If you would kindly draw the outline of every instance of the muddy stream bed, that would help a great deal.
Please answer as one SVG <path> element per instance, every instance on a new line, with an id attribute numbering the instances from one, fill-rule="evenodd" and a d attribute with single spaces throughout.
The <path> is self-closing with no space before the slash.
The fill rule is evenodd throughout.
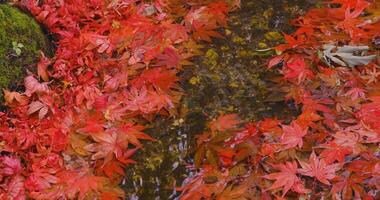
<path id="1" fill-rule="evenodd" d="M 179 110 L 179 115 L 174 118 L 167 119 L 158 117 L 155 123 L 148 133 L 158 141 L 154 142 L 144 142 L 144 149 L 133 157 L 138 163 L 128 167 L 123 185 L 127 194 L 127 199 L 138 200 L 161 200 L 175 199 L 179 194 L 173 187 L 179 186 L 186 177 L 191 176 L 191 172 L 186 166 L 191 165 L 194 151 L 195 136 L 203 131 L 207 121 L 221 114 L 238 113 L 244 121 L 255 120 L 273 116 L 280 118 L 290 116 L 296 112 L 290 103 L 281 102 L 283 96 L 272 92 L 273 84 L 270 80 L 276 74 L 266 70 L 266 59 L 276 53 L 267 49 L 283 42 L 281 32 L 290 33 L 292 29 L 288 21 L 303 13 L 315 3 L 304 0 L 242 0 L 242 8 L 231 14 L 228 28 L 221 31 L 226 38 L 213 40 L 213 44 L 205 44 L 204 55 L 194 61 L 195 65 L 185 69 L 181 75 L 182 79 L 181 85 L 184 89 L 184 94 Z"/>

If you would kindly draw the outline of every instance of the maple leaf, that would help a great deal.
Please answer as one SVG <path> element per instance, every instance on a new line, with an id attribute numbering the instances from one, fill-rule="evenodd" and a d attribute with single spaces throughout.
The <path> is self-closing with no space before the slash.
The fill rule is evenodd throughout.
<path id="1" fill-rule="evenodd" d="M 174 105 L 172 100 L 170 96 L 163 92 L 158 91 L 156 92 L 151 91 L 149 92 L 149 96 L 147 99 L 148 105 L 147 103 L 147 108 L 152 112 L 158 112 L 162 110 L 162 109 L 166 109 L 168 110 L 174 108 Z"/>
<path id="2" fill-rule="evenodd" d="M 123 168 L 124 166 L 119 162 L 115 161 L 111 161 L 105 164 L 105 165 L 101 167 L 101 169 L 105 174 L 106 176 L 111 178 L 118 174 L 121 175 L 125 175 L 124 168 Z"/>
<path id="3" fill-rule="evenodd" d="M 344 2 L 343 5 L 342 9 L 345 9 L 344 18 L 344 20 L 338 23 L 338 27 L 339 27 L 350 35 L 350 37 L 354 40 L 361 38 L 365 33 L 364 31 L 360 29 L 359 24 L 363 22 L 361 21 L 363 20 L 357 19 L 364 10 L 369 6 L 370 6 L 370 3 L 366 1 L 358 0 L 360 1 L 355 1 L 355 3 L 351 2 Z"/>
<path id="4" fill-rule="evenodd" d="M 163 91 L 168 91 L 172 88 L 175 87 L 176 82 L 178 81 L 178 77 L 176 76 L 176 72 L 173 70 L 165 70 L 164 68 L 158 67 L 157 68 L 149 69 L 143 71 L 140 76 L 139 76 L 131 81 L 131 85 L 138 88 L 142 87 L 149 83 L 153 84 L 154 87 L 158 88 Z"/>
<path id="5" fill-rule="evenodd" d="M 112 50 L 112 48 L 113 48 L 109 39 L 108 36 L 104 36 L 95 34 L 83 34 L 82 37 L 83 37 L 89 41 L 89 43 L 87 47 L 86 46 L 86 50 L 91 50 L 97 48 L 97 52 L 99 53 L 103 53 L 105 52 L 109 54 Z"/>
<path id="6" fill-rule="evenodd" d="M 187 34 L 188 30 L 183 26 L 178 24 L 165 24 L 164 27 L 165 28 L 164 37 L 170 40 L 175 44 L 181 43 L 188 40 L 189 39 L 188 32 Z"/>
<path id="7" fill-rule="evenodd" d="M 275 66 L 280 65 L 284 60 L 284 56 L 282 55 L 278 55 L 280 56 L 273 57 L 268 63 L 268 64 L 267 68 L 269 69 Z"/>
<path id="8" fill-rule="evenodd" d="M 343 131 L 339 131 L 332 137 L 336 138 L 332 141 L 335 143 L 343 147 L 347 147 L 351 149 L 355 155 L 359 154 L 362 150 L 362 147 L 359 142 L 360 139 L 358 134 L 354 133 L 354 132 L 342 130 Z"/>
<path id="9" fill-rule="evenodd" d="M 289 149 L 293 148 L 297 146 L 300 148 L 303 146 L 303 138 L 308 132 L 308 128 L 304 129 L 303 129 L 296 123 L 294 122 L 290 125 L 282 125 L 283 133 L 280 140 L 281 144 L 285 145 L 284 149 Z"/>
<path id="10" fill-rule="evenodd" d="M 367 80 L 367 84 L 376 83 L 378 82 L 380 74 L 377 69 L 380 67 L 376 65 L 375 65 L 371 68 L 373 69 L 367 68 L 365 68 L 366 73 L 364 74 L 366 75 L 360 76 L 364 79 Z"/>
<path id="11" fill-rule="evenodd" d="M 276 119 L 265 118 L 265 119 L 259 122 L 258 127 L 261 132 L 265 135 L 271 136 L 274 135 L 280 136 L 282 133 L 283 132 L 280 126 L 281 122 L 282 121 L 275 118 Z"/>
<path id="12" fill-rule="evenodd" d="M 331 111 L 331 109 L 330 108 L 326 106 L 327 105 L 332 104 L 332 102 L 331 100 L 327 98 L 321 99 L 316 99 L 311 96 L 308 94 L 304 94 L 302 99 L 301 101 L 303 105 L 302 110 L 305 112 L 312 112 L 320 111 L 326 113 L 330 113 Z M 327 104 L 325 105 L 324 105 L 322 104 Z"/>
<path id="13" fill-rule="evenodd" d="M 116 128 L 116 131 L 120 131 L 120 132 L 125 134 L 130 142 L 137 147 L 141 147 L 141 145 L 139 141 L 137 140 L 146 140 L 155 141 L 155 139 L 154 139 L 148 135 L 142 132 L 145 128 L 144 126 L 130 123 L 126 123 Z"/>
<path id="14" fill-rule="evenodd" d="M 42 191 L 52 187 L 52 185 L 58 183 L 59 179 L 59 178 L 55 176 L 55 170 L 45 169 L 35 169 L 27 178 L 25 181 L 25 187 L 30 191 Z"/>
<path id="15" fill-rule="evenodd" d="M 365 90 L 361 88 L 355 87 L 356 88 L 352 88 L 344 94 L 346 95 L 344 96 L 350 96 L 353 101 L 357 100 L 358 99 L 366 99 Z"/>
<path id="16" fill-rule="evenodd" d="M 87 156 L 91 154 L 83 148 L 87 145 L 88 145 L 88 141 L 87 143 L 86 138 L 88 137 L 81 134 L 79 134 L 74 133 L 69 135 L 69 140 L 70 148 L 78 155 L 83 156 Z"/>
<path id="17" fill-rule="evenodd" d="M 274 153 L 278 151 L 279 147 L 275 145 L 277 144 L 266 144 L 266 143 L 262 145 L 260 151 L 260 155 L 267 156 L 268 156 L 273 159 L 275 159 Z"/>
<path id="18" fill-rule="evenodd" d="M 230 129 L 235 128 L 240 122 L 237 114 L 229 114 L 227 115 L 222 115 L 220 116 L 214 121 L 210 124 L 211 131 L 215 133 L 216 131 L 223 132 Z"/>
<path id="19" fill-rule="evenodd" d="M 338 177 L 337 180 L 339 182 L 334 183 L 332 188 L 331 191 L 332 194 L 336 194 L 338 196 L 342 196 L 342 200 L 362 199 L 367 195 L 367 194 L 362 185 L 364 181 L 365 183 L 365 178 L 359 176 L 355 174 L 352 175 L 348 177 Z M 338 195 L 339 192 L 341 192 L 341 195 Z"/>
<path id="20" fill-rule="evenodd" d="M 310 190 L 308 190 L 304 188 L 302 183 L 298 176 L 297 177 L 298 167 L 297 162 L 293 161 L 294 162 L 287 162 L 284 164 L 273 165 L 274 168 L 280 170 L 280 172 L 277 172 L 273 173 L 263 176 L 264 178 L 276 181 L 268 188 L 265 190 L 274 190 L 283 187 L 282 191 L 283 191 L 282 197 L 283 196 L 284 197 L 289 190 L 292 189 L 299 193 L 306 193 Z"/>
<path id="21" fill-rule="evenodd" d="M 346 66 L 353 67 L 359 65 L 366 65 L 376 58 L 376 55 L 362 56 L 357 56 L 353 54 L 357 52 L 362 52 L 367 50 L 370 48 L 367 46 L 351 46 L 335 47 L 337 46 L 331 45 L 324 45 L 323 48 L 323 57 L 325 62 L 330 66 L 332 66 L 330 61 L 331 61 L 341 66 Z M 338 49 L 335 53 L 331 52 L 336 48 Z"/>
<path id="22" fill-rule="evenodd" d="M 189 26 L 194 30 L 193 38 L 197 40 L 204 40 L 210 42 L 212 37 L 223 37 L 219 33 L 214 30 L 218 27 L 218 25 L 222 26 L 226 26 L 226 17 L 228 10 L 227 3 L 219 1 L 212 3 L 207 6 L 203 6 L 198 9 L 190 11 L 185 17 L 185 23 Z"/>
<path id="23" fill-rule="evenodd" d="M 278 45 L 275 49 L 280 52 L 283 52 L 289 49 L 294 48 L 295 48 L 300 45 L 305 44 L 306 40 L 305 37 L 299 36 L 292 36 L 285 33 L 283 33 L 284 37 L 285 41 L 286 39 L 287 44 L 282 44 Z"/>
<path id="24" fill-rule="evenodd" d="M 131 88 L 127 95 L 126 104 L 126 108 L 131 111 L 139 111 L 143 113 L 150 113 L 151 111 L 149 106 L 148 108 L 148 100 L 147 102 L 148 96 L 148 91 L 146 87 L 145 86 L 140 89 L 133 87 Z"/>
<path id="25" fill-rule="evenodd" d="M 244 195 L 248 190 L 249 186 L 247 185 L 241 185 L 236 187 L 232 187 L 232 185 L 223 190 L 223 192 L 219 195 L 217 197 L 218 200 L 225 200 L 238 199 L 244 197 Z"/>
<path id="26" fill-rule="evenodd" d="M 33 93 L 48 93 L 49 91 L 48 83 L 40 83 L 34 76 L 30 75 L 26 77 L 24 81 L 26 90 L 25 93 L 29 98 Z"/>
<path id="27" fill-rule="evenodd" d="M 229 176 L 228 175 L 228 171 L 224 172 L 224 173 L 213 167 L 209 166 L 205 166 L 200 173 L 197 174 L 194 178 L 190 179 L 188 183 L 184 186 L 178 189 L 179 190 L 183 191 L 180 197 L 181 200 L 191 200 L 198 199 L 196 200 L 205 199 L 210 199 L 213 194 L 217 194 L 223 191 L 227 184 Z"/>
<path id="28" fill-rule="evenodd" d="M 22 170 L 22 168 L 20 160 L 18 158 L 7 156 L 5 156 L 0 158 L 1 161 L 3 166 L 2 167 L 0 170 L 1 173 L 7 176 L 10 176 L 15 175 L 21 172 Z"/>
<path id="29" fill-rule="evenodd" d="M 47 70 L 48 66 L 52 63 L 51 62 L 45 55 L 41 50 L 41 56 L 40 60 L 37 65 L 37 72 L 38 76 L 42 78 L 42 80 L 46 82 L 49 81 L 49 76 Z"/>
<path id="30" fill-rule="evenodd" d="M 25 95 L 18 92 L 11 92 L 5 89 L 3 89 L 5 102 L 6 105 L 11 107 L 15 106 L 13 107 L 19 106 L 23 106 L 28 104 L 28 97 Z"/>
<path id="31" fill-rule="evenodd" d="M 305 61 L 302 57 L 298 57 L 294 59 L 289 61 L 285 64 L 283 72 L 285 77 L 283 78 L 292 80 L 293 79 L 297 79 L 298 83 L 299 84 L 306 80 L 308 78 L 312 78 L 314 75 L 312 71 L 310 70 Z"/>
<path id="32" fill-rule="evenodd" d="M 24 177 L 20 175 L 18 175 L 13 177 L 12 177 L 11 181 L 8 184 L 5 192 L 4 194 L 2 190 L 0 193 L 0 198 L 6 200 L 10 199 L 15 200 L 23 200 L 27 199 L 24 183 Z"/>
<path id="33" fill-rule="evenodd" d="M 223 38 L 223 36 L 219 33 L 215 31 L 213 27 L 203 26 L 199 26 L 196 31 L 193 35 L 193 38 L 199 41 L 199 40 L 203 40 L 209 42 L 213 41 L 211 39 L 212 37 L 219 38 Z"/>
<path id="34" fill-rule="evenodd" d="M 106 181 L 105 177 L 95 176 L 87 173 L 71 171 L 64 171 L 58 174 L 58 176 L 61 183 L 67 185 L 67 187 L 65 191 L 66 195 L 71 198 L 76 198 L 74 197 L 78 196 L 78 199 L 82 200 L 93 192 L 97 192 L 101 191 L 104 187 Z"/>
<path id="35" fill-rule="evenodd" d="M 320 157 L 324 159 L 326 163 L 326 164 L 330 164 L 334 162 L 335 161 L 339 161 L 337 162 L 341 163 L 345 160 L 345 156 L 349 155 L 352 152 L 350 148 L 342 146 L 339 145 L 334 142 L 328 142 L 330 143 L 320 145 L 320 147 L 324 148 L 325 149 L 321 152 Z"/>
<path id="36" fill-rule="evenodd" d="M 208 9 L 210 14 L 212 14 L 212 19 L 216 21 L 216 23 L 223 27 L 227 25 L 227 15 L 229 10 L 228 7 L 227 3 L 222 1 L 214 1 L 216 2 L 211 2 L 211 3 L 207 5 Z"/>
<path id="37" fill-rule="evenodd" d="M 319 126 L 314 123 L 314 122 L 318 121 L 322 119 L 322 117 L 315 112 L 313 112 L 309 110 L 304 110 L 301 115 L 299 115 L 295 121 L 298 124 L 302 127 L 314 127 Z"/>
<path id="38" fill-rule="evenodd" d="M 166 66 L 173 67 L 177 66 L 180 62 L 181 58 L 175 50 L 176 49 L 168 47 L 166 48 L 165 48 L 162 54 L 158 56 L 157 57 L 158 61 L 156 65 L 161 66 Z"/>
<path id="39" fill-rule="evenodd" d="M 125 196 L 125 194 L 121 191 L 105 191 L 103 192 L 102 192 L 100 196 L 100 200 L 119 200 L 124 198 Z"/>
<path id="40" fill-rule="evenodd" d="M 258 133 L 258 132 L 257 128 L 255 124 L 247 124 L 243 130 L 241 131 L 236 132 L 234 138 L 226 144 L 232 145 L 234 145 L 233 146 L 244 142 L 249 138 L 251 138 L 257 135 Z"/>
<path id="41" fill-rule="evenodd" d="M 105 76 L 104 81 L 104 90 L 108 91 L 106 92 L 111 92 L 116 90 L 120 87 L 126 87 L 128 84 L 128 73 L 122 72 L 112 76 Z"/>
<path id="42" fill-rule="evenodd" d="M 362 120 L 368 125 L 369 125 L 373 128 L 378 129 L 380 128 L 380 97 L 373 97 L 369 99 L 372 101 L 372 102 L 364 104 L 361 105 L 360 111 L 356 114 L 357 118 L 361 119 Z"/>
<path id="43" fill-rule="evenodd" d="M 48 113 L 49 109 L 49 107 L 45 104 L 40 101 L 36 101 L 32 102 L 29 106 L 28 113 L 28 115 L 30 115 L 38 111 L 39 111 L 38 114 L 40 120 L 44 118 L 44 116 Z"/>
<path id="44" fill-rule="evenodd" d="M 102 132 L 98 133 L 92 135 L 93 139 L 98 143 L 86 145 L 85 149 L 91 152 L 96 152 L 91 158 L 94 160 L 96 160 L 104 158 L 104 163 L 106 163 L 112 160 L 112 156 L 114 153 L 117 159 L 123 155 L 123 151 L 127 148 L 129 143 L 128 142 L 127 138 L 115 132 L 107 131 L 106 132 Z"/>
<path id="45" fill-rule="evenodd" d="M 324 159 L 319 159 L 313 151 L 309 158 L 309 162 L 299 161 L 300 164 L 302 168 L 298 170 L 299 173 L 306 176 L 314 177 L 321 182 L 327 185 L 331 185 L 330 184 L 329 180 L 333 179 L 336 175 L 335 176 L 335 172 L 341 168 L 340 164 L 336 164 L 328 165 L 325 161 Z"/>
<path id="46" fill-rule="evenodd" d="M 108 106 L 104 113 L 105 120 L 106 119 L 112 121 L 121 121 L 126 114 L 126 111 L 127 109 L 121 105 L 110 105 L 112 106 Z"/>
<path id="47" fill-rule="evenodd" d="M 86 119 L 86 125 L 83 127 L 78 129 L 77 132 L 79 133 L 86 134 L 90 134 L 102 132 L 104 131 L 104 122 L 103 118 L 100 117 L 95 115 L 96 116 L 93 116 L 88 119 Z"/>
<path id="48" fill-rule="evenodd" d="M 93 160 L 104 159 L 104 163 L 109 163 L 113 158 L 113 154 L 120 162 L 129 163 L 133 163 L 134 161 L 128 159 L 135 151 L 141 147 L 140 139 L 149 140 L 153 140 L 152 138 L 145 134 L 140 131 L 144 128 L 139 126 L 134 126 L 131 124 L 127 124 L 120 127 L 114 128 L 110 128 L 103 132 L 99 132 L 91 135 L 92 137 L 97 143 L 86 145 L 85 149 L 91 152 L 95 152 L 95 154 L 91 157 Z M 128 150 L 128 147 L 131 142 L 137 148 Z"/>
<path id="49" fill-rule="evenodd" d="M 183 46 L 187 51 L 188 57 L 194 57 L 192 56 L 202 55 L 202 49 L 204 46 L 195 42 L 193 39 L 190 39 L 189 41 L 183 44 Z"/>

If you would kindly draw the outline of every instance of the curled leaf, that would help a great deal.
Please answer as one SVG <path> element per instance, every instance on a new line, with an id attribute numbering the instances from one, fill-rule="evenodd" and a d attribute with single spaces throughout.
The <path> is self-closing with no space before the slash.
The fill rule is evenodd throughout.
<path id="1" fill-rule="evenodd" d="M 334 45 L 324 45 L 323 48 L 323 58 L 326 63 L 330 66 L 332 66 L 332 62 L 341 66 L 346 66 L 353 67 L 361 65 L 366 65 L 376 58 L 376 55 L 367 55 L 369 56 L 364 55 L 364 51 L 366 51 L 370 48 L 367 46 L 352 46 L 346 45 L 342 47 L 337 47 Z M 338 49 L 334 52 L 333 51 L 334 49 Z"/>

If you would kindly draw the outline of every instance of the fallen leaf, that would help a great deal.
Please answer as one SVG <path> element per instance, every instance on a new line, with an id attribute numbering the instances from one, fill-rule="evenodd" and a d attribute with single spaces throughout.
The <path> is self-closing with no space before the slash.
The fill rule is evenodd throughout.
<path id="1" fill-rule="evenodd" d="M 327 185 L 331 185 L 330 184 L 329 180 L 333 179 L 336 175 L 336 171 L 340 169 L 340 165 L 339 164 L 335 164 L 329 165 L 323 160 L 325 159 L 318 159 L 318 158 L 314 152 L 311 154 L 308 162 L 300 161 L 299 162 L 302 168 L 298 170 L 299 173 L 306 176 L 313 177 L 314 177 L 321 182 Z"/>
<path id="2" fill-rule="evenodd" d="M 350 46 L 346 45 L 342 47 L 338 47 L 334 45 L 324 45 L 323 48 L 323 57 L 325 62 L 330 66 L 332 66 L 331 61 L 341 66 L 345 66 L 354 67 L 360 65 L 366 65 L 376 58 L 376 55 L 371 55 L 367 56 L 363 55 L 354 55 L 357 53 L 363 54 L 363 52 L 369 50 L 369 46 Z M 337 49 L 336 52 L 333 52 L 334 49 Z"/>

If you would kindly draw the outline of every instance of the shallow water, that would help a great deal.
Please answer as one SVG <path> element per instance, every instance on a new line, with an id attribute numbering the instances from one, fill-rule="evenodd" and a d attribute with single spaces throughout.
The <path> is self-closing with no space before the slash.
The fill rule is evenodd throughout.
<path id="1" fill-rule="evenodd" d="M 272 94 L 273 83 L 269 81 L 275 74 L 265 70 L 266 59 L 276 53 L 269 48 L 283 42 L 281 32 L 292 32 L 288 20 L 304 13 L 314 2 L 302 0 L 242 0 L 242 8 L 231 14 L 229 28 L 220 31 L 227 37 L 223 39 L 216 39 L 212 45 L 208 44 L 204 50 L 205 55 L 197 59 L 194 66 L 185 69 L 181 75 L 183 79 L 182 83 L 185 93 L 179 111 L 179 116 L 173 119 L 157 119 L 155 124 L 148 132 L 158 142 L 146 142 L 143 149 L 135 155 L 136 164 L 129 167 L 126 172 L 127 176 L 123 185 L 127 194 L 127 199 L 155 200 L 162 199 L 175 199 L 178 195 L 173 186 L 180 186 L 182 181 L 191 173 L 185 166 L 191 164 L 195 136 L 203 131 L 206 121 L 222 113 L 238 113 L 244 121 L 260 119 L 264 117 L 276 116 L 280 118 L 291 115 L 294 110 L 291 104 L 282 102 L 281 94 Z"/>

